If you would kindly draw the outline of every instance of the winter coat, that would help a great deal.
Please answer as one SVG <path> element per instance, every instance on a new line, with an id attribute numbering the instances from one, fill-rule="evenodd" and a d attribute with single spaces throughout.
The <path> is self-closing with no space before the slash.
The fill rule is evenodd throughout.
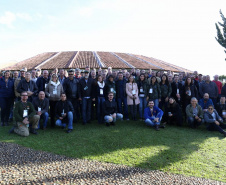
<path id="1" fill-rule="evenodd" d="M 148 98 L 152 100 L 158 99 L 161 99 L 161 90 L 160 85 L 156 82 L 153 86 L 152 82 L 151 84 L 147 85 L 146 93 L 146 97 L 150 97 Z M 150 93 L 150 89 L 152 89 L 152 93 Z"/>
<path id="2" fill-rule="evenodd" d="M 107 100 L 103 102 L 103 114 L 104 116 L 112 114 L 117 113 L 117 103 L 115 101 L 111 101 L 111 102 L 108 100 Z"/>
<path id="3" fill-rule="evenodd" d="M 186 113 L 187 117 L 194 117 L 193 112 L 193 108 L 191 104 L 189 104 L 186 108 Z M 198 110 L 197 116 L 202 119 L 203 119 L 203 111 L 200 105 L 197 104 L 197 112 Z"/>
<path id="4" fill-rule="evenodd" d="M 45 92 L 45 89 L 50 80 L 49 76 L 46 80 L 45 78 L 41 76 L 41 77 L 38 78 L 36 82 L 38 88 L 38 92 L 43 91 Z"/>
<path id="5" fill-rule="evenodd" d="M 223 123 L 223 120 L 219 115 L 216 110 L 212 111 L 214 112 L 216 116 L 216 120 L 215 120 L 211 114 L 207 111 L 204 113 L 204 119 L 206 123 L 214 123 L 215 121 L 220 121 L 218 122 Z"/>
<path id="6" fill-rule="evenodd" d="M 50 84 L 49 82 L 45 90 L 46 95 L 49 99 L 51 101 L 59 101 L 60 99 L 61 92 L 62 94 L 63 92 L 63 88 L 62 84 L 58 81 L 58 83 L 56 83 L 52 81 L 50 81 Z"/>
<path id="7" fill-rule="evenodd" d="M 153 111 L 151 115 L 150 107 L 146 107 L 144 110 L 144 118 L 146 119 L 150 119 L 152 122 L 154 119 L 155 118 L 159 118 L 160 119 L 163 115 L 164 114 L 162 110 L 159 108 L 155 106 L 153 107 Z"/>
<path id="8" fill-rule="evenodd" d="M 138 95 L 138 88 L 136 83 L 127 83 L 126 85 L 127 101 L 127 105 L 134 105 L 135 102 L 135 105 L 139 104 L 140 102 Z M 136 94 L 134 96 L 137 98 L 135 99 L 130 98 L 133 96 L 132 94 L 132 92 L 134 89 Z"/>
<path id="9" fill-rule="evenodd" d="M 7 83 L 6 85 L 5 78 L 6 77 L 1 77 L 0 80 L 0 97 L 3 98 L 3 97 L 6 98 L 6 97 L 9 98 L 14 98 L 15 94 L 14 96 L 14 83 L 13 79 L 9 78 Z"/>
<path id="10" fill-rule="evenodd" d="M 208 93 L 210 98 L 217 98 L 218 96 L 218 88 L 216 84 L 217 83 L 215 83 L 211 81 L 209 83 L 203 82 L 205 83 L 200 83 L 200 87 L 199 89 L 201 97 L 204 97 L 202 96 L 206 93 Z"/>
<path id="11" fill-rule="evenodd" d="M 161 97 L 166 98 L 166 97 L 170 97 L 172 92 L 171 84 L 165 85 L 167 84 L 160 84 L 161 93 Z"/>
<path id="12" fill-rule="evenodd" d="M 74 109 L 71 102 L 67 100 L 65 101 L 63 101 L 59 100 L 61 101 L 57 102 L 55 109 L 55 114 L 57 119 L 59 119 L 59 117 L 63 117 L 60 115 L 63 113 L 63 109 L 65 114 L 66 113 L 70 112 L 74 113 Z M 66 117 L 64 117 L 62 121 L 63 123 L 67 123 L 68 121 L 67 115 Z"/>
<path id="13" fill-rule="evenodd" d="M 73 80 L 71 80 L 68 78 L 64 80 L 63 85 L 63 89 L 66 94 L 67 98 L 70 99 L 74 98 L 78 98 L 79 94 L 80 87 L 79 80 L 74 77 Z"/>
<path id="14" fill-rule="evenodd" d="M 210 105 L 214 106 L 212 100 L 210 98 L 205 102 L 203 98 L 199 100 L 199 104 L 202 108 L 203 109 L 208 109 L 209 104 Z"/>

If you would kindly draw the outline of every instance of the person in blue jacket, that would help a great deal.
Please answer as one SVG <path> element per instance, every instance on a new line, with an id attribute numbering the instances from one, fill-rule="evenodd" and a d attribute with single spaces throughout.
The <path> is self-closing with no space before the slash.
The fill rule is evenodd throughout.
<path id="1" fill-rule="evenodd" d="M 207 93 L 205 93 L 202 99 L 199 100 L 199 105 L 202 107 L 203 111 L 207 111 L 209 105 L 214 105 L 212 99 L 209 98 L 209 94 Z"/>
<path id="2" fill-rule="evenodd" d="M 5 71 L 4 76 L 0 78 L 0 98 L 1 116 L 1 126 L 7 126 L 8 124 L 10 112 L 10 108 L 13 106 L 15 94 L 14 96 L 14 83 L 13 79 L 10 78 L 10 71 Z"/>
<path id="3" fill-rule="evenodd" d="M 153 100 L 149 100 L 148 103 L 148 107 L 145 108 L 144 113 L 145 122 L 147 126 L 150 126 L 155 127 L 156 130 L 159 131 L 159 128 L 161 120 L 163 115 L 163 111 L 159 108 L 155 106 L 154 107 L 154 102 Z"/>

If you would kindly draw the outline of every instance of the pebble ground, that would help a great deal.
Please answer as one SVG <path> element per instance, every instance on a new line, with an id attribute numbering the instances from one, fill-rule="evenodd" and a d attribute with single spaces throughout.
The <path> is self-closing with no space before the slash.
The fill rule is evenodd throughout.
<path id="1" fill-rule="evenodd" d="M 137 168 L 128 167 L 123 165 L 117 165 L 109 163 L 105 163 L 80 159 L 74 159 L 41 151 L 37 151 L 29 148 L 22 147 L 16 144 L 8 143 L 0 143 L 0 184 L 40 184 L 44 185 L 59 184 L 109 184 L 152 184 L 169 185 L 173 184 L 202 185 L 204 184 L 209 185 L 222 185 L 226 183 L 201 178 L 187 177 L 180 175 L 170 174 L 158 171 L 148 171 Z"/>

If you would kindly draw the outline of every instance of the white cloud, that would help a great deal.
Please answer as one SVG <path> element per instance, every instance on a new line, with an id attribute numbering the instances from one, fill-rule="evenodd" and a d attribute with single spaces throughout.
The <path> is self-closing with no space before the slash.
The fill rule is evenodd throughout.
<path id="1" fill-rule="evenodd" d="M 32 21 L 32 18 L 29 14 L 25 13 L 17 13 L 16 16 L 21 19 L 28 21 Z"/>
<path id="2" fill-rule="evenodd" d="M 89 7 L 81 7 L 78 12 L 81 16 L 90 17 L 93 13 L 93 9 L 95 8 Z"/>
<path id="3" fill-rule="evenodd" d="M 16 15 L 14 13 L 7 11 L 4 15 L 0 17 L 0 24 L 2 24 L 6 25 L 10 28 L 13 28 L 13 23 L 16 19 Z"/>

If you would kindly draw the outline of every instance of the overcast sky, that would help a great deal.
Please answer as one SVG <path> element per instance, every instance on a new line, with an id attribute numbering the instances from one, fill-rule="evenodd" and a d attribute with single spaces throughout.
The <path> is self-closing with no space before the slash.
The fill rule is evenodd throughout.
<path id="1" fill-rule="evenodd" d="M 124 52 L 143 55 L 156 58 L 192 70 L 198 70 L 200 73 L 213 75 L 216 74 L 226 74 L 226 65 L 224 49 L 215 41 L 216 32 L 215 23 L 219 21 L 222 22 L 219 12 L 220 8 L 226 17 L 226 0 L 135 0 L 88 0 L 84 1 L 78 0 L 47 0 L 0 0 L 0 64 L 7 64 L 13 61 L 20 61 L 43 52 L 56 51 L 101 51 Z"/>

